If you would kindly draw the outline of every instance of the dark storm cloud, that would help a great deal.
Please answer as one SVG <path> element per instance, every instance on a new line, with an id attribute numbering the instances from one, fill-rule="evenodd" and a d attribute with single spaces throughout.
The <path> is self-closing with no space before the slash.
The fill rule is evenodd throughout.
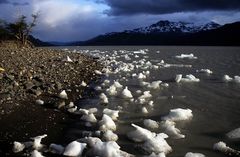
<path id="1" fill-rule="evenodd" d="M 240 11 L 240 0 L 105 0 L 105 3 L 111 8 L 108 10 L 106 10 L 106 13 L 110 15 L 118 15 L 139 14 L 162 14 L 179 12 L 198 11 L 212 11 L 216 10 L 221 11 L 236 10 Z"/>
<path id="2" fill-rule="evenodd" d="M 8 0 L 0 0 L 0 4 L 10 4 L 14 6 L 20 6 L 29 5 L 29 3 L 27 2 L 11 2 Z"/>
<path id="3" fill-rule="evenodd" d="M 0 0 L 0 4 L 9 3 L 8 0 Z"/>

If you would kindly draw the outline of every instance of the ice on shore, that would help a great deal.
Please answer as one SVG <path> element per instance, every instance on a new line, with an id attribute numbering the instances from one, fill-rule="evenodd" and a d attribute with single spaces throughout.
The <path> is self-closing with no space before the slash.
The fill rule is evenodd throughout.
<path id="1" fill-rule="evenodd" d="M 144 114 L 148 114 L 149 113 L 146 107 L 142 107 L 142 113 Z"/>
<path id="2" fill-rule="evenodd" d="M 108 104 L 109 103 L 108 98 L 104 93 L 101 93 L 99 97 L 100 98 L 100 102 L 104 104 Z"/>
<path id="3" fill-rule="evenodd" d="M 134 124 L 130 124 L 135 128 L 135 130 L 128 133 L 127 136 L 127 137 L 135 142 L 143 142 L 154 137 L 155 135 L 156 137 L 156 133 L 154 133 L 146 129 L 141 127 Z"/>
<path id="4" fill-rule="evenodd" d="M 183 54 L 175 56 L 175 58 L 182 59 L 186 58 L 191 59 L 196 59 L 198 58 L 193 55 L 195 54 L 190 53 L 192 54 Z"/>
<path id="5" fill-rule="evenodd" d="M 101 121 L 99 121 L 99 127 L 100 125 L 99 129 L 102 131 L 105 131 L 110 130 L 115 131 L 116 129 L 116 125 L 112 119 L 112 118 L 105 114 L 104 113 Z"/>
<path id="6" fill-rule="evenodd" d="M 117 134 L 113 133 L 111 130 L 107 130 L 103 135 L 103 139 L 107 141 L 117 141 L 118 139 L 118 138 Z"/>
<path id="7" fill-rule="evenodd" d="M 221 141 L 219 142 L 214 144 L 213 149 L 216 150 L 220 151 L 221 152 L 225 152 L 229 149 L 231 148 L 227 146 L 226 143 L 225 143 Z"/>
<path id="8" fill-rule="evenodd" d="M 33 140 L 33 144 L 32 147 L 37 150 L 41 149 L 43 146 L 41 143 L 41 140 L 46 137 L 48 136 L 45 134 L 44 135 L 38 136 L 31 138 Z"/>
<path id="9" fill-rule="evenodd" d="M 195 153 L 190 152 L 186 153 L 187 154 L 183 157 L 205 157 L 205 155 L 200 153 Z"/>
<path id="10" fill-rule="evenodd" d="M 169 114 L 165 116 L 162 118 L 163 120 L 178 121 L 188 120 L 192 118 L 193 117 L 192 110 L 188 109 L 176 108 L 178 109 L 174 109 L 170 110 Z"/>
<path id="11" fill-rule="evenodd" d="M 13 147 L 13 152 L 16 153 L 23 151 L 25 149 L 25 145 L 22 143 L 15 141 L 14 140 Z"/>
<path id="12" fill-rule="evenodd" d="M 130 99 L 128 98 L 133 98 L 132 94 L 130 90 L 129 91 L 127 85 L 124 90 L 122 92 L 122 97 L 125 98 Z"/>
<path id="13" fill-rule="evenodd" d="M 145 127 L 151 129 L 155 129 L 159 127 L 158 121 L 157 123 L 156 121 L 149 119 L 145 119 L 143 122 Z"/>
<path id="14" fill-rule="evenodd" d="M 123 87 L 118 81 L 114 81 L 113 85 L 117 88 L 122 88 Z"/>
<path id="15" fill-rule="evenodd" d="M 36 104 L 39 105 L 44 105 L 44 101 L 40 99 L 38 99 L 37 101 L 36 99 Z"/>
<path id="16" fill-rule="evenodd" d="M 178 139 L 185 138 L 185 135 L 181 134 L 180 130 L 176 128 L 175 124 L 176 126 L 176 123 L 175 122 L 168 120 L 164 121 L 163 120 L 160 124 L 161 128 L 163 128 L 165 133 L 174 138 Z"/>
<path id="17" fill-rule="evenodd" d="M 103 110 L 103 113 L 109 116 L 114 120 L 118 120 L 117 119 L 119 116 L 119 111 L 117 110 L 113 110 L 106 108 Z"/>
<path id="18" fill-rule="evenodd" d="M 29 157 L 44 157 L 39 151 L 35 150 L 34 149 L 31 153 L 31 156 Z"/>
<path id="19" fill-rule="evenodd" d="M 83 151 L 86 147 L 88 145 L 85 143 L 80 143 L 76 141 L 72 141 L 74 142 L 69 143 L 66 147 L 63 154 L 65 156 L 81 156 Z"/>
<path id="20" fill-rule="evenodd" d="M 152 153 L 151 154 L 147 156 L 143 156 L 146 157 L 166 157 L 165 153 L 161 152 L 163 153 L 157 153 L 155 154 L 154 152 Z"/>
<path id="21" fill-rule="evenodd" d="M 228 75 L 224 75 L 223 78 L 224 83 L 225 82 L 229 82 L 233 80 L 233 78 L 232 78 Z"/>
<path id="22" fill-rule="evenodd" d="M 117 95 L 117 90 L 116 86 L 112 85 L 107 89 L 106 90 L 106 91 L 108 95 L 113 96 Z"/>
<path id="23" fill-rule="evenodd" d="M 68 56 L 64 59 L 62 60 L 65 62 L 73 62 L 73 60 Z"/>
<path id="24" fill-rule="evenodd" d="M 88 113 L 90 114 L 86 114 L 81 117 L 81 120 L 92 123 L 96 123 L 97 121 L 97 120 L 94 114 L 92 113 Z"/>
<path id="25" fill-rule="evenodd" d="M 227 133 L 226 136 L 231 139 L 240 139 L 240 128 L 237 128 Z"/>
<path id="26" fill-rule="evenodd" d="M 63 99 L 68 99 L 68 96 L 65 90 L 63 90 L 59 95 L 60 98 Z"/>
<path id="27" fill-rule="evenodd" d="M 160 80 L 156 81 L 154 81 L 148 84 L 147 87 L 152 89 L 156 89 L 160 88 L 160 84 L 163 82 Z"/>

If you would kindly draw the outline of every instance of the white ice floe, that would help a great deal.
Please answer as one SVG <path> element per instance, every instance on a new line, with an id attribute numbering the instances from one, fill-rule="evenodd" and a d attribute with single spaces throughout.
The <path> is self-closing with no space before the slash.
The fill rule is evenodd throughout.
<path id="1" fill-rule="evenodd" d="M 103 113 L 109 116 L 114 120 L 118 120 L 117 119 L 119 116 L 119 111 L 117 110 L 113 110 L 106 108 L 103 110 Z"/>
<path id="2" fill-rule="evenodd" d="M 163 128 L 165 133 L 174 138 L 178 139 L 185 138 L 185 135 L 181 134 L 180 130 L 175 127 L 176 123 L 175 125 L 175 122 L 167 120 L 166 121 L 162 121 L 160 124 L 161 128 Z"/>
<path id="3" fill-rule="evenodd" d="M 41 144 L 41 140 L 46 137 L 48 136 L 45 134 L 43 135 L 31 138 L 33 141 L 33 143 L 32 147 L 37 150 L 39 150 L 43 148 L 43 145 Z"/>
<path id="4" fill-rule="evenodd" d="M 31 152 L 31 156 L 29 157 L 44 157 L 41 153 L 36 150 L 34 150 Z"/>
<path id="5" fill-rule="evenodd" d="M 142 107 L 142 113 L 144 114 L 148 114 L 148 111 L 146 107 Z"/>
<path id="6" fill-rule="evenodd" d="M 77 111 L 77 106 L 73 106 L 75 107 L 68 108 L 67 110 L 69 113 L 73 113 Z"/>
<path id="7" fill-rule="evenodd" d="M 149 84 L 148 85 L 147 87 L 152 89 L 156 89 L 160 88 L 160 84 L 163 82 L 160 80 L 158 81 L 154 81 Z"/>
<path id="8" fill-rule="evenodd" d="M 88 122 L 95 123 L 97 122 L 97 120 L 93 113 L 88 113 L 90 114 L 86 114 L 81 117 L 81 120 Z"/>
<path id="9" fill-rule="evenodd" d="M 223 78 L 224 83 L 225 82 L 229 82 L 233 80 L 233 78 L 232 78 L 228 75 L 224 75 Z"/>
<path id="10" fill-rule="evenodd" d="M 234 82 L 236 83 L 240 83 L 240 76 L 234 76 Z"/>
<path id="11" fill-rule="evenodd" d="M 191 109 L 187 109 L 177 108 L 178 109 L 174 109 L 170 110 L 169 114 L 168 115 L 163 117 L 162 119 L 164 120 L 179 121 L 188 120 L 192 118 L 193 116 L 192 111 Z"/>
<path id="12" fill-rule="evenodd" d="M 118 81 L 114 81 L 113 85 L 117 88 L 122 88 L 123 87 Z"/>
<path id="13" fill-rule="evenodd" d="M 196 72 L 201 73 L 212 74 L 213 72 L 209 69 L 199 69 L 201 70 L 196 70 Z"/>
<path id="14" fill-rule="evenodd" d="M 100 98 L 100 102 L 104 104 L 105 104 L 109 103 L 108 98 L 104 93 L 101 93 L 99 97 Z"/>
<path id="15" fill-rule="evenodd" d="M 182 59 L 186 58 L 191 59 L 196 59 L 198 58 L 193 55 L 195 54 L 190 53 L 192 54 L 183 54 L 175 56 L 175 58 Z"/>
<path id="16" fill-rule="evenodd" d="M 133 98 L 132 94 L 130 90 L 129 91 L 127 85 L 124 90 L 122 92 L 122 97 L 125 98 Z"/>
<path id="17" fill-rule="evenodd" d="M 16 153 L 23 151 L 25 149 L 25 145 L 22 143 L 15 141 L 13 144 L 13 152 Z"/>
<path id="18" fill-rule="evenodd" d="M 51 145 L 50 143 L 49 150 L 50 152 L 54 154 L 59 154 L 59 155 L 63 154 L 65 148 L 61 145 L 56 144 L 52 143 Z"/>
<path id="19" fill-rule="evenodd" d="M 111 130 L 107 130 L 103 135 L 103 139 L 107 141 L 117 141 L 118 139 L 118 138 L 117 134 L 113 133 Z"/>
<path id="20" fill-rule="evenodd" d="M 143 142 L 156 136 L 156 133 L 154 133 L 146 129 L 141 127 L 134 124 L 130 124 L 135 128 L 135 130 L 128 133 L 127 132 L 127 137 L 135 142 Z"/>
<path id="21" fill-rule="evenodd" d="M 116 129 L 116 125 L 112 119 L 112 118 L 105 114 L 104 113 L 101 121 L 99 121 L 99 127 L 100 125 L 99 129 L 102 131 L 105 131 L 110 130 L 115 131 Z"/>
<path id="22" fill-rule="evenodd" d="M 152 97 L 151 93 L 149 92 L 151 91 L 145 91 L 144 90 L 143 95 L 142 95 L 137 99 L 147 99 Z"/>
<path id="23" fill-rule="evenodd" d="M 187 77 L 185 78 L 181 78 L 181 81 L 186 82 L 200 82 L 200 79 L 196 78 L 194 75 L 190 74 L 185 76 Z"/>
<path id="24" fill-rule="evenodd" d="M 80 143 L 76 141 L 72 141 L 74 142 L 69 143 L 66 147 L 63 154 L 65 156 L 74 156 L 78 157 L 76 156 L 81 156 L 84 149 L 86 148 L 87 144 L 85 143 Z"/>
<path id="25" fill-rule="evenodd" d="M 186 153 L 187 154 L 183 157 L 205 157 L 205 155 L 200 153 L 195 153 L 190 152 Z"/>
<path id="26" fill-rule="evenodd" d="M 231 148 L 227 146 L 226 143 L 225 143 L 221 141 L 219 142 L 214 144 L 213 149 L 216 150 L 220 151 L 221 152 L 225 152 L 229 149 Z"/>
<path id="27" fill-rule="evenodd" d="M 111 96 L 113 96 L 117 95 L 117 88 L 113 85 L 112 85 L 107 89 L 106 90 L 107 94 Z"/>
<path id="28" fill-rule="evenodd" d="M 137 77 L 139 79 L 146 79 L 146 77 L 143 73 L 139 73 Z"/>
<path id="29" fill-rule="evenodd" d="M 68 96 L 65 90 L 63 90 L 59 95 L 60 98 L 63 99 L 68 99 Z"/>
<path id="30" fill-rule="evenodd" d="M 170 147 L 169 145 L 165 139 L 167 136 L 164 135 L 166 134 L 158 134 L 152 138 L 147 139 L 144 143 L 142 147 L 145 151 L 152 153 L 153 152 L 158 154 L 159 153 L 164 153 L 166 154 L 172 151 L 171 145 Z"/>
<path id="31" fill-rule="evenodd" d="M 177 74 L 175 78 L 175 80 L 178 84 L 180 82 L 182 78 L 182 74 Z"/>
<path id="32" fill-rule="evenodd" d="M 38 99 L 37 101 L 36 99 L 36 104 L 39 105 L 44 105 L 44 101 L 40 99 Z"/>
<path id="33" fill-rule="evenodd" d="M 145 127 L 151 129 L 155 129 L 159 127 L 158 121 L 157 123 L 156 121 L 149 119 L 145 119 L 143 122 Z"/>
<path id="34" fill-rule="evenodd" d="M 226 136 L 231 139 L 236 139 L 234 140 L 239 139 L 240 139 L 240 128 L 237 128 L 227 133 Z"/>
<path id="35" fill-rule="evenodd" d="M 154 106 L 153 102 L 154 103 L 152 100 L 148 102 L 149 107 L 150 106 Z"/>
<path id="36" fill-rule="evenodd" d="M 146 157 L 166 157 L 165 153 L 161 152 L 163 153 L 159 153 L 155 154 L 154 152 L 152 153 L 151 154 L 147 156 L 143 156 Z"/>

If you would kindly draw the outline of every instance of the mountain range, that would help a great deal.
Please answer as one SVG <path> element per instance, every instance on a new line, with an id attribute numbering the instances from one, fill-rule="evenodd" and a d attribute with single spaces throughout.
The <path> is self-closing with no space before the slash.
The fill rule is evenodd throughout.
<path id="1" fill-rule="evenodd" d="M 68 45 L 76 46 L 77 45 L 227 45 L 231 45 L 240 46 L 240 22 L 237 22 L 229 24 L 222 25 L 212 22 L 202 25 L 196 25 L 193 23 L 164 21 L 160 21 L 156 23 L 146 27 L 142 27 L 131 30 L 127 30 L 120 32 L 114 32 L 101 35 L 86 41 L 68 43 Z"/>

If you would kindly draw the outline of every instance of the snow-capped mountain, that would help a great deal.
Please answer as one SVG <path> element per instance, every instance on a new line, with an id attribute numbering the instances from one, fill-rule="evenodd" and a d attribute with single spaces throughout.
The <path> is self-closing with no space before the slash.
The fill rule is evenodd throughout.
<path id="1" fill-rule="evenodd" d="M 220 25 L 216 23 L 212 22 L 202 25 L 195 25 L 194 23 L 178 22 L 162 21 L 160 21 L 156 23 L 146 27 L 142 27 L 132 30 L 127 30 L 123 32 L 128 33 L 142 33 L 147 34 L 158 33 L 167 32 L 184 33 L 195 33 L 197 32 L 210 30 L 215 29 L 220 27 L 222 25 Z"/>

